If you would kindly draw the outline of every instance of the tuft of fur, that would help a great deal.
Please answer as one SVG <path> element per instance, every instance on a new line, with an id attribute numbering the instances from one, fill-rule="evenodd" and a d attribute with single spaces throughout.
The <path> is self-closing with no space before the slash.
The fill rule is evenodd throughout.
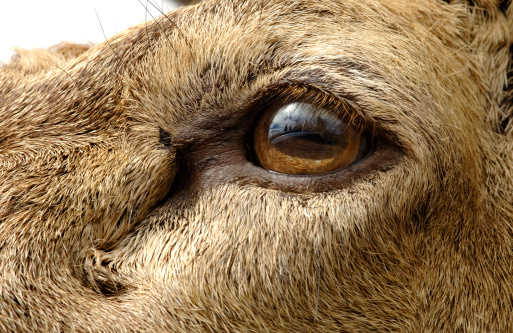
<path id="1" fill-rule="evenodd" d="M 0 332 L 398 332 L 513 331 L 513 122 L 513 6 L 510 1 L 366 0 L 328 0 L 240 1 L 210 0 L 166 14 L 150 23 L 140 24 L 95 47 L 61 44 L 47 50 L 21 50 L 0 72 Z M 314 176 L 273 175 L 247 161 L 247 136 L 261 111 L 258 102 L 263 95 L 286 92 L 300 97 L 306 90 L 343 101 L 354 111 L 353 116 L 376 125 L 394 148 L 375 158 L 373 166 L 349 178 L 349 172 Z"/>

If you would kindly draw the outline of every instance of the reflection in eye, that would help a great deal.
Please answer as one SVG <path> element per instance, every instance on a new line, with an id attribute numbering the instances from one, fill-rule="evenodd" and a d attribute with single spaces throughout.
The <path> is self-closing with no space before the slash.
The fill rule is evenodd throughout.
<path id="1" fill-rule="evenodd" d="M 257 125 L 254 135 L 254 149 L 258 160 L 262 167 L 275 172 L 290 174 L 312 174 L 323 173 L 343 168 L 365 157 L 368 153 L 370 140 L 346 120 L 338 116 L 334 112 L 309 103 L 301 102 L 286 103 L 276 102 L 267 109 Z"/>

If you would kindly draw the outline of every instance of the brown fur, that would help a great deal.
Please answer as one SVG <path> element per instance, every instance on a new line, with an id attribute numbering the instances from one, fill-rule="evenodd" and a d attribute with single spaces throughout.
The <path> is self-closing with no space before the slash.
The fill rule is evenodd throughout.
<path id="1" fill-rule="evenodd" d="M 228 1 L 214 0 L 177 10 L 153 22 L 137 26 L 87 51 L 64 44 L 49 50 L 20 51 L 0 72 L 0 332 L 35 332 L 345 332 L 392 331 L 403 332 L 513 332 L 513 124 L 509 121 L 513 113 L 513 5 L 508 1 L 366 0 Z M 378 126 L 390 144 L 353 168 L 329 175 L 293 176 L 272 174 L 250 163 L 245 156 L 247 136 L 259 114 L 259 96 L 285 89 L 289 94 L 322 93 L 346 101 L 357 116 Z"/>

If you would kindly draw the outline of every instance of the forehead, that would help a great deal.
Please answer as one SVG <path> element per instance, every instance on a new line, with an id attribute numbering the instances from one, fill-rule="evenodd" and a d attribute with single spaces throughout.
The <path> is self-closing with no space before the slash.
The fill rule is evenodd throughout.
<path id="1" fill-rule="evenodd" d="M 232 3 L 220 1 L 207 1 L 198 6 L 184 9 L 162 19 L 151 27 L 145 29 L 153 29 L 162 31 L 162 52 L 169 59 L 176 58 L 187 72 L 191 72 L 188 66 L 222 61 L 226 63 L 240 64 L 253 69 L 266 64 L 280 65 L 293 62 L 310 62 L 321 59 L 335 59 L 355 57 L 365 58 L 368 62 L 383 63 L 383 56 L 409 58 L 424 50 L 426 45 L 440 39 L 449 44 L 446 39 L 454 40 L 451 44 L 457 43 L 452 33 L 458 28 L 453 8 L 436 5 L 435 1 L 418 1 L 414 3 L 394 0 L 396 1 L 265 1 L 245 1 Z M 232 67 L 222 66 L 215 70 L 229 69 L 233 72 Z M 457 47 L 457 45 L 445 45 L 449 47 Z M 421 55 L 427 59 L 426 54 Z"/>
<path id="2" fill-rule="evenodd" d="M 170 26 L 171 30 L 164 33 L 173 36 L 171 42 L 178 43 L 177 39 L 186 39 L 187 45 L 195 48 L 196 53 L 202 51 L 219 54 L 229 47 L 230 51 L 253 51 L 257 57 L 262 44 L 278 44 L 299 49 L 307 47 L 321 47 L 327 56 L 333 46 L 340 52 L 350 52 L 353 47 L 368 49 L 368 45 L 375 49 L 394 42 L 406 40 L 413 45 L 427 42 L 434 36 L 445 41 L 459 39 L 456 32 L 462 30 L 458 18 L 458 6 L 450 6 L 433 0 L 407 1 L 398 0 L 378 1 L 318 1 L 311 1 L 206 1 L 197 6 L 182 9 L 172 14 L 167 22 L 162 22 L 153 28 L 167 30 Z M 347 47 L 340 48 L 341 44 Z M 373 53 L 366 56 L 372 57 Z"/>
<path id="3" fill-rule="evenodd" d="M 432 107 L 434 99 L 439 104 L 450 103 L 447 96 L 465 93 L 461 91 L 461 81 L 468 82 L 468 99 L 472 94 L 471 72 L 462 68 L 469 67 L 470 57 L 465 51 L 465 40 L 456 32 L 462 30 L 458 16 L 458 6 L 450 6 L 434 1 L 390 1 L 206 1 L 197 6 L 183 8 L 160 19 L 148 26 L 140 27 L 136 38 L 125 40 L 129 45 L 138 44 L 143 46 L 134 74 L 138 81 L 135 99 L 143 102 L 148 110 L 166 109 L 162 125 L 170 129 L 203 115 L 210 120 L 212 110 L 221 115 L 220 110 L 238 111 L 257 97 L 259 91 L 276 89 L 279 85 L 312 87 L 350 101 L 357 110 L 368 109 L 367 117 L 395 119 L 402 113 L 398 108 L 415 109 L 422 104 L 426 115 L 440 113 Z M 371 111 L 395 107 L 396 111 L 377 114 Z"/>

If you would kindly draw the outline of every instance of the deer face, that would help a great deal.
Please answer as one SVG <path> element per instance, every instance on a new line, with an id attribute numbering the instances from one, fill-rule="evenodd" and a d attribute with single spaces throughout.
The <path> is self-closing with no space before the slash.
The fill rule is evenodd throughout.
<path id="1" fill-rule="evenodd" d="M 54 63 L 35 72 L 25 71 L 28 63 L 39 63 L 37 54 L 28 54 L 2 69 L 0 147 L 0 255 L 3 327 L 21 329 L 206 332 L 295 331 L 299 332 L 382 331 L 482 329 L 504 330 L 510 323 L 511 239 L 511 127 L 507 121 L 511 108 L 506 81 L 511 72 L 512 8 L 487 1 L 475 6 L 427 0 L 415 2 L 392 1 L 251 1 L 239 2 L 209 1 L 172 12 L 151 23 L 137 26 L 67 62 L 54 53 Z"/>

